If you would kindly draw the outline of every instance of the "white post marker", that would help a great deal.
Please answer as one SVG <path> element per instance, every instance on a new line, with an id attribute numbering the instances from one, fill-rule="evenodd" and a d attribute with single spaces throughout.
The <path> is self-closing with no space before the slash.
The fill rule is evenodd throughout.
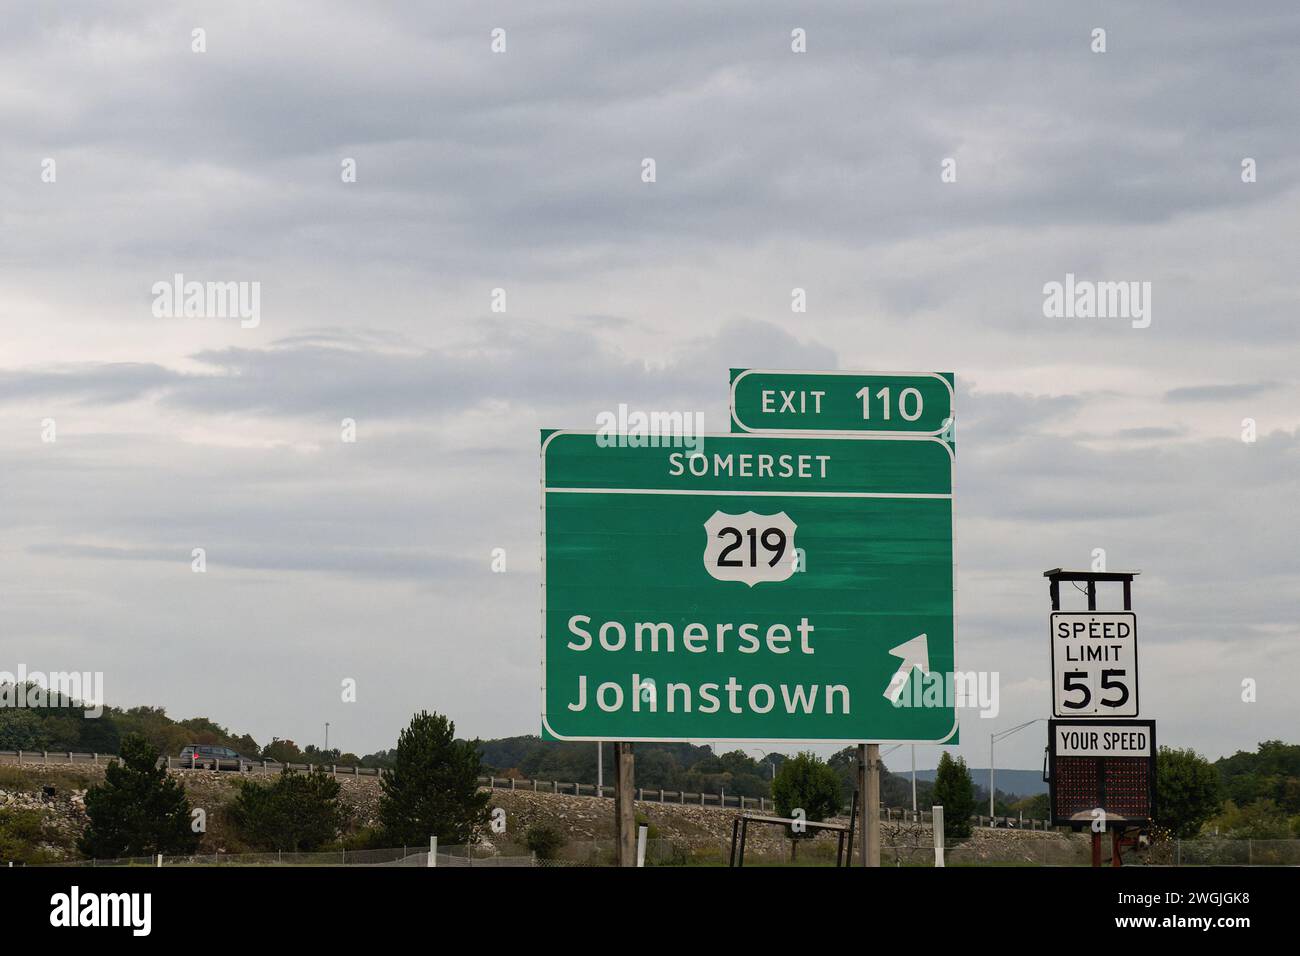
<path id="1" fill-rule="evenodd" d="M 942 806 L 933 806 L 932 811 L 932 827 L 934 835 L 935 857 L 935 867 L 944 867 L 944 812 Z"/>
<path id="2" fill-rule="evenodd" d="M 915 744 L 911 744 L 911 777 L 912 791 L 911 795 L 912 799 L 912 808 L 913 823 L 917 820 L 916 768 L 915 753 Z"/>
<path id="3" fill-rule="evenodd" d="M 437 845 L 437 836 L 430 836 L 430 846 L 427 865 L 429 867 L 436 867 Z"/>
<path id="4" fill-rule="evenodd" d="M 644 867 L 645 863 L 648 830 L 648 826 L 643 825 L 638 828 L 636 867 Z"/>

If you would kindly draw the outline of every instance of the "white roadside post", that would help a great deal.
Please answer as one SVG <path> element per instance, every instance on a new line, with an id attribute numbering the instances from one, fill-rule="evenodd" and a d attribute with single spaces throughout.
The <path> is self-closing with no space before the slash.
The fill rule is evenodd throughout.
<path id="1" fill-rule="evenodd" d="M 935 867 L 944 867 L 944 812 L 942 806 L 933 806 L 932 811 L 932 827 L 934 836 L 935 862 Z"/>
<path id="2" fill-rule="evenodd" d="M 427 865 L 429 867 L 436 867 L 437 845 L 437 836 L 430 836 L 430 846 Z"/>
<path id="3" fill-rule="evenodd" d="M 636 864 L 638 868 L 645 866 L 645 861 L 648 830 L 647 826 L 643 825 L 638 828 Z"/>
<path id="4" fill-rule="evenodd" d="M 914 823 L 919 819 L 917 812 L 916 771 L 916 763 L 915 744 L 911 744 L 911 777 L 912 817 Z"/>

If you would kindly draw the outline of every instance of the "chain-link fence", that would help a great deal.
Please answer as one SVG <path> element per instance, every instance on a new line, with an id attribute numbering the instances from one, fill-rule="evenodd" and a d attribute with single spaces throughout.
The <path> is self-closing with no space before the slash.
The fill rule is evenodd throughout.
<path id="1" fill-rule="evenodd" d="M 399 847 L 305 853 L 285 852 L 173 855 L 73 861 L 50 865 L 85 867 L 213 867 L 336 866 L 429 867 L 428 848 Z M 1162 841 L 1145 847 L 1124 847 L 1123 864 L 1129 866 L 1300 866 L 1300 840 L 1253 840 L 1199 839 Z M 1088 834 L 1025 834 L 1009 840 L 947 840 L 944 859 L 947 866 L 1091 866 L 1091 842 Z M 609 839 L 585 839 L 566 842 L 551 857 L 539 858 L 520 845 L 438 847 L 436 867 L 601 867 L 617 865 L 616 841 Z M 803 840 L 747 845 L 743 865 L 750 867 L 836 867 L 837 843 L 832 839 Z M 646 842 L 645 866 L 655 867 L 726 867 L 731 860 L 730 840 L 681 842 L 656 838 Z M 929 828 L 918 826 L 895 831 L 881 849 L 882 867 L 934 867 L 934 848 Z M 1110 842 L 1103 842 L 1103 862 L 1109 866 Z"/>
<path id="2" fill-rule="evenodd" d="M 427 865 L 427 850 L 421 851 L 414 848 L 382 848 L 376 849 L 311 852 L 278 851 L 234 854 L 227 853 L 163 855 L 106 859 L 77 860 L 48 865 L 87 867 L 191 866 L 196 867 L 227 866 L 259 867 L 266 866 L 382 866 Z"/>

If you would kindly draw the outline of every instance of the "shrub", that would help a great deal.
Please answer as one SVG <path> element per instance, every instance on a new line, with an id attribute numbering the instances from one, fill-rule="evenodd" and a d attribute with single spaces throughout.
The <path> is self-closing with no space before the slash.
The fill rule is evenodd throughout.
<path id="1" fill-rule="evenodd" d="M 527 830 L 525 837 L 525 844 L 528 850 L 536 854 L 537 858 L 543 860 L 554 860 L 567 841 L 563 833 L 556 828 L 548 825 L 534 825 Z"/>
<path id="2" fill-rule="evenodd" d="M 244 783 L 230 810 L 230 816 L 241 836 L 259 849 L 298 852 L 312 852 L 336 841 L 347 822 L 347 812 L 339 801 L 340 785 L 332 776 L 317 768 L 309 773 L 291 773 L 285 768 L 273 784 Z"/>
<path id="3" fill-rule="evenodd" d="M 159 752 L 140 735 L 128 734 L 122 741 L 122 759 L 111 761 L 106 770 L 104 784 L 92 787 L 86 793 L 85 804 L 90 823 L 79 843 L 80 850 L 88 856 L 103 858 L 153 855 L 157 853 L 193 853 L 202 837 L 192 829 L 191 808 L 183 786 L 158 765 Z"/>
<path id="4" fill-rule="evenodd" d="M 54 842 L 54 835 L 48 832 L 42 815 L 38 810 L 2 808 L 0 812 L 0 866 L 8 863 L 31 864 L 50 862 L 55 856 L 41 845 Z"/>

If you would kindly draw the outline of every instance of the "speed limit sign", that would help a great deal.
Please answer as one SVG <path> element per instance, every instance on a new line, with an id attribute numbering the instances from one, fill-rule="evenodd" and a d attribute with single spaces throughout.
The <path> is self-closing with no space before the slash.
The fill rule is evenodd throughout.
<path id="1" fill-rule="evenodd" d="M 1053 714 L 1058 717 L 1135 717 L 1139 714 L 1136 634 L 1136 615 L 1131 612 L 1090 612 L 1051 613 L 1051 649 L 1053 676 Z"/>

